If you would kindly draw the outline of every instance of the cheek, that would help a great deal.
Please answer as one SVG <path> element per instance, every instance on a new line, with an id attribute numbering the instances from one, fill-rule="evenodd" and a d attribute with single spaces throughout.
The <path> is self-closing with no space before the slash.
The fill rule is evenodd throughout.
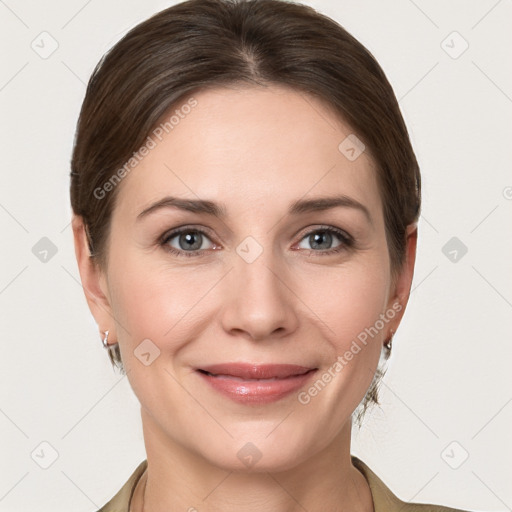
<path id="1" fill-rule="evenodd" d="M 215 286 L 226 271 L 212 265 L 170 264 L 166 257 L 160 253 L 148 254 L 130 247 L 125 247 L 123 251 L 112 252 L 112 260 L 117 262 L 110 270 L 109 283 L 113 313 L 118 325 L 117 330 L 122 359 L 126 370 L 132 369 L 132 379 L 137 379 L 142 371 L 146 380 L 149 369 L 155 376 L 164 367 L 176 375 L 181 375 L 182 366 L 186 364 L 185 355 L 189 346 L 202 337 L 215 318 L 215 308 L 222 304 L 222 293 Z M 161 354 L 148 369 L 139 363 L 137 355 L 145 351 L 145 346 Z"/>
<path id="2" fill-rule="evenodd" d="M 364 330 L 375 324 L 385 307 L 388 289 L 387 281 L 379 275 L 372 275 L 371 269 L 367 268 L 361 275 L 346 276 L 340 285 L 340 289 L 336 295 L 337 308 L 330 313 L 336 329 L 340 334 L 340 349 L 343 349 L 347 341 L 357 338 Z"/>
<path id="3" fill-rule="evenodd" d="M 173 341 L 190 336 L 190 320 L 196 316 L 194 312 L 198 308 L 198 301 L 208 288 L 205 282 L 199 282 L 198 276 L 186 271 L 180 273 L 148 268 L 148 264 L 140 264 L 126 259 L 113 274 L 113 283 L 112 303 L 116 319 L 122 327 L 119 336 L 125 343 L 131 346 L 136 345 L 146 338 L 152 339 L 159 345 L 165 343 L 167 350 L 172 350 Z"/>
<path id="4" fill-rule="evenodd" d="M 200 289 L 187 283 L 186 275 L 180 276 L 161 269 L 151 268 L 149 259 L 125 255 L 111 274 L 111 297 L 114 316 L 116 320 L 118 337 L 123 364 L 133 390 L 142 406 L 152 413 L 161 409 L 163 403 L 172 410 L 177 410 L 185 404 L 181 388 L 174 378 L 180 362 L 179 357 L 180 350 L 196 335 L 191 320 Z"/>
<path id="5" fill-rule="evenodd" d="M 387 322 L 381 318 L 385 315 L 390 283 L 390 276 L 386 258 L 376 258 L 371 263 L 369 258 L 364 263 L 351 265 L 344 269 L 316 279 L 317 288 L 312 287 L 313 281 L 308 279 L 308 304 L 325 326 L 322 332 L 327 344 L 323 346 L 323 365 L 317 381 L 301 397 L 302 403 L 312 403 L 314 407 L 324 411 L 324 415 L 319 413 L 319 417 L 329 418 L 336 421 L 328 424 L 333 428 L 349 416 L 363 398 L 373 378 L 381 354 L 383 341 L 387 331 Z M 323 284 L 323 292 L 319 289 Z"/>
<path id="6" fill-rule="evenodd" d="M 387 260 L 375 258 L 373 262 L 368 258 L 337 269 L 332 268 L 325 272 L 314 271 L 298 280 L 300 287 L 295 289 L 311 311 L 310 317 L 312 321 L 317 318 L 315 323 L 319 325 L 324 324 L 322 331 L 325 337 L 337 352 L 344 351 L 346 346 L 363 331 L 373 325 L 384 311 L 387 303 L 390 287 L 390 276 L 387 266 Z"/>

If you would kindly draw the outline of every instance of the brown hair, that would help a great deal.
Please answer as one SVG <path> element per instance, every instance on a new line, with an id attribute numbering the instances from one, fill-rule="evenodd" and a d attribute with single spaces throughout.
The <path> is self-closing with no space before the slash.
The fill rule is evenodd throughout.
<path id="1" fill-rule="evenodd" d="M 393 276 L 404 262 L 407 226 L 418 219 L 420 207 L 420 173 L 403 118 L 391 86 L 381 68 L 369 51 L 336 22 L 307 6 L 280 0 L 188 0 L 160 12 L 129 31 L 98 63 L 89 81 L 78 124 L 71 164 L 71 202 L 74 213 L 83 217 L 92 256 L 101 266 L 107 263 L 106 243 L 119 186 L 109 187 L 109 193 L 99 197 L 98 192 L 143 144 L 148 135 L 170 108 L 201 89 L 239 83 L 284 85 L 320 99 L 346 122 L 366 147 L 376 164 Z"/>

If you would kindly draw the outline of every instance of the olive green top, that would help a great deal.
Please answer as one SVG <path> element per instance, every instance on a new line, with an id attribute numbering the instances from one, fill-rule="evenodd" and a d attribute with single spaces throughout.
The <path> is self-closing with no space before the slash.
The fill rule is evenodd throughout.
<path id="1" fill-rule="evenodd" d="M 356 468 L 360 470 L 368 482 L 371 491 L 374 507 L 374 512 L 465 512 L 457 509 L 435 505 L 425 504 L 416 504 L 404 502 L 397 498 L 377 476 L 360 460 L 352 455 L 352 462 Z M 113 498 L 105 505 L 97 512 L 129 512 L 130 501 L 136 484 L 147 468 L 147 459 L 140 463 L 128 480 Z"/>

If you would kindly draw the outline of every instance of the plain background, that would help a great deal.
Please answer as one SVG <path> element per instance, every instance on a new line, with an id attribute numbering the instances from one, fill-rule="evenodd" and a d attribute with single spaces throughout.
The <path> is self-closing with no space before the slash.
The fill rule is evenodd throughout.
<path id="1" fill-rule="evenodd" d="M 511 469 L 512 391 L 510 384 L 512 283 L 512 192 L 511 157 L 512 69 L 509 51 L 512 46 L 512 4 L 508 0 L 408 1 L 316 0 L 308 3 L 338 21 L 374 54 L 393 85 L 411 135 L 423 175 L 423 212 L 419 226 L 419 250 L 412 296 L 402 326 L 395 337 L 391 363 L 381 391 L 382 405 L 367 416 L 363 429 L 354 433 L 353 450 L 404 500 L 439 503 L 472 510 L 512 511 Z M 75 126 L 89 76 L 100 57 L 134 25 L 174 2 L 91 0 L 46 1 L 0 0 L 1 65 L 0 69 L 1 157 L 0 222 L 2 233 L 0 296 L 2 354 L 0 366 L 0 511 L 95 511 L 113 496 L 145 457 L 138 403 L 126 378 L 112 370 L 85 301 L 74 256 L 70 218 L 68 173 Z M 50 245 L 55 246 L 42 262 L 40 248 Z M 53 44 L 59 47 L 48 56 Z"/>

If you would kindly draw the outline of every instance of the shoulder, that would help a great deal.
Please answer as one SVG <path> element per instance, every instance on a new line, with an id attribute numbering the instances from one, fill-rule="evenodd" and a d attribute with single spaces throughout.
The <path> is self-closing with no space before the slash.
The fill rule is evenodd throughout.
<path id="1" fill-rule="evenodd" d="M 129 512 L 129 506 L 132 495 L 136 485 L 146 469 L 147 465 L 147 459 L 140 463 L 123 486 L 108 503 L 107 503 L 97 512 Z"/>
<path id="2" fill-rule="evenodd" d="M 392 492 L 384 483 L 366 464 L 356 457 L 352 455 L 352 463 L 365 477 L 368 482 L 371 491 L 374 504 L 374 512 L 471 512 L 467 511 L 431 504 L 417 504 L 402 501 L 396 496 Z"/>

